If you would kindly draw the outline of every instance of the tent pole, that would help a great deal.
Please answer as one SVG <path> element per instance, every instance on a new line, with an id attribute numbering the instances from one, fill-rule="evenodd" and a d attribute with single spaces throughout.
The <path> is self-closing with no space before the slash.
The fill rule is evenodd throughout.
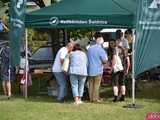
<path id="1" fill-rule="evenodd" d="M 28 75 L 27 77 L 28 73 L 28 32 L 26 27 L 25 32 L 25 98 L 29 97 L 28 96 L 27 83 L 28 85 L 27 81 L 28 83 Z"/>
<path id="2" fill-rule="evenodd" d="M 8 74 L 8 78 L 10 86 L 10 92 L 9 90 L 10 94 L 6 95 L 8 96 L 8 100 L 12 95 L 12 94 L 11 90 L 12 92 L 11 87 L 12 89 L 11 80 L 11 65 L 12 67 L 11 62 L 11 44 L 10 46 L 11 43 L 9 41 L 9 63 Z M 7 91 L 7 93 L 8 93 L 8 92 Z"/>
<path id="3" fill-rule="evenodd" d="M 122 106 L 125 108 L 135 108 L 133 109 L 141 108 L 144 106 L 142 105 L 136 104 L 135 101 L 135 68 L 134 70 L 135 66 L 135 60 L 134 62 L 135 58 L 135 37 L 133 38 L 132 49 L 132 104 L 128 104 L 127 106 Z"/>
<path id="4" fill-rule="evenodd" d="M 135 102 L 135 68 L 134 70 L 135 66 L 135 61 L 134 63 L 135 57 L 135 38 L 133 38 L 132 49 L 132 103 L 134 106 Z"/>
<path id="5" fill-rule="evenodd" d="M 9 65 L 8 74 L 8 78 L 10 86 L 11 86 L 11 63 L 9 59 Z M 11 97 L 12 93 L 10 90 L 11 94 L 9 95 L 8 93 L 8 98 Z"/>

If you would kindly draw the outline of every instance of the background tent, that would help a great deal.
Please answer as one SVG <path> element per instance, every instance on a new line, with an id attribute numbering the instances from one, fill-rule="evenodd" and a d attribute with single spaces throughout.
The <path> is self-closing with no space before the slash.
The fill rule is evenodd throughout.
<path id="1" fill-rule="evenodd" d="M 157 4 L 157 7 L 156 5 L 156 1 L 150 0 L 147 2 L 144 0 L 137 0 L 137 17 L 136 33 L 135 52 L 135 75 L 137 75 L 145 71 L 158 66 L 160 65 L 160 52 L 159 54 L 160 48 L 159 49 L 160 42 L 159 38 L 160 34 L 160 9 Z M 154 3 L 155 1 L 155 6 L 152 6 L 150 5 Z"/>
<path id="2" fill-rule="evenodd" d="M 64 0 L 54 5 L 49 6 L 33 12 L 27 14 L 26 19 L 26 26 L 28 27 L 43 28 L 72 28 L 72 27 L 76 28 L 95 27 L 93 28 L 101 27 L 105 28 L 106 27 L 116 28 L 121 27 L 133 27 L 134 25 L 134 13 L 136 9 L 134 0 Z"/>
<path id="3" fill-rule="evenodd" d="M 94 28 L 118 28 L 135 27 L 134 18 L 136 9 L 136 5 L 135 0 L 63 0 L 63 1 L 54 5 L 54 4 L 48 7 L 43 8 L 39 10 L 29 13 L 26 16 L 26 22 L 25 20 L 26 27 L 43 28 Z M 133 87 L 134 89 L 134 85 L 133 83 Z M 134 99 L 134 94 L 133 97 Z"/>

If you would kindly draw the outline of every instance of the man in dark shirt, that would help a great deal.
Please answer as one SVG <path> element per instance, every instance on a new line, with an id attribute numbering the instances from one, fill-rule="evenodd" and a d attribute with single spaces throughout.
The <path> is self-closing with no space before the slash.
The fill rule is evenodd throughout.
<path id="1" fill-rule="evenodd" d="M 9 48 L 8 46 L 4 46 L 6 47 L 2 48 L 1 57 L 1 76 L 2 84 L 5 96 L 7 96 L 9 99 L 11 96 L 11 80 L 13 80 L 14 73 L 13 75 L 14 71 L 13 73 L 14 70 L 10 67 L 9 62 Z"/>

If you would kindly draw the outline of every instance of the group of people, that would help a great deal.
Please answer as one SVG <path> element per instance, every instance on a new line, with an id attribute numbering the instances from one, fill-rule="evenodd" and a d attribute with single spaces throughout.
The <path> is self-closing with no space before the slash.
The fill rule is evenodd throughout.
<path id="1" fill-rule="evenodd" d="M 20 95 L 25 96 L 25 91 L 26 77 L 25 72 L 26 74 L 25 70 L 26 62 L 25 55 L 25 51 L 21 52 L 20 63 L 16 68 L 11 66 L 10 63 L 10 49 L 8 44 L 5 45 L 5 46 L 1 48 L 0 53 L 0 57 L 1 61 L 0 66 L 1 64 L 0 71 L 1 75 L 0 73 L 1 78 L 0 78 L 2 81 L 2 85 L 4 93 L 4 94 L 9 100 L 12 95 L 12 90 L 11 92 L 12 85 L 11 87 L 11 82 L 16 79 L 16 76 L 19 83 L 19 91 Z M 31 74 L 29 72 L 29 68 L 26 69 L 28 69 L 27 72 L 27 85 L 30 86 L 32 85 Z"/>
<path id="2" fill-rule="evenodd" d="M 123 39 L 123 34 L 121 30 L 117 30 L 116 33 L 116 39 L 111 39 L 109 42 L 109 47 L 105 51 L 102 44 L 104 42 L 102 34 L 100 32 L 96 32 L 94 36 L 95 40 L 95 44 L 90 45 L 86 52 L 84 51 L 79 44 L 76 44 L 71 42 L 66 45 L 66 46 L 61 48 L 58 52 L 55 59 L 52 69 L 54 75 L 58 84 L 58 93 L 57 100 L 60 102 L 64 102 L 65 98 L 67 94 L 67 80 L 69 75 L 69 80 L 71 85 L 72 93 L 72 94 L 74 98 L 74 104 L 78 105 L 82 103 L 82 99 L 84 91 L 84 87 L 87 79 L 88 86 L 88 90 L 90 102 L 100 102 L 103 100 L 100 98 L 99 91 L 103 73 L 103 66 L 109 62 L 111 63 L 110 69 L 111 67 L 112 71 L 112 80 L 114 98 L 112 102 L 123 101 L 125 100 L 125 90 L 126 92 L 125 83 L 125 76 L 128 74 L 130 66 L 130 59 L 128 53 L 128 51 L 130 48 L 127 38 L 127 37 L 130 33 L 129 29 L 125 31 L 125 36 Z M 68 55 L 69 57 L 68 70 L 67 72 L 63 70 L 63 65 L 66 64 L 65 60 L 68 59 Z"/>
<path id="3" fill-rule="evenodd" d="M 116 30 L 116 38 L 109 40 L 109 47 L 105 50 L 103 46 L 104 40 L 102 35 L 100 32 L 96 32 L 94 36 L 94 42 L 85 50 L 78 44 L 73 42 L 69 42 L 66 46 L 61 48 L 57 53 L 52 69 L 54 75 L 58 84 L 58 93 L 57 100 L 60 102 L 64 102 L 67 95 L 68 81 L 71 85 L 72 92 L 74 99 L 74 104 L 78 105 L 82 103 L 82 99 L 86 82 L 87 81 L 88 90 L 90 102 L 100 102 L 103 100 L 100 98 L 99 91 L 103 73 L 104 65 L 110 62 L 110 68 L 112 72 L 112 77 L 113 93 L 114 97 L 113 102 L 121 101 L 125 101 L 125 94 L 126 90 L 125 85 L 125 77 L 128 73 L 130 68 L 130 58 L 128 52 L 129 48 L 130 49 L 128 36 L 129 38 L 131 34 L 131 30 L 125 30 L 124 38 L 122 30 Z M 7 47 L 1 52 L 2 58 L 1 72 L 1 76 L 4 93 L 9 99 L 11 95 L 11 80 L 13 80 L 14 73 L 12 69 L 9 65 L 9 47 L 5 46 Z M 26 52 L 23 52 L 21 56 L 22 56 L 19 68 L 20 80 L 20 91 L 22 95 L 24 95 L 25 83 L 25 68 L 26 62 L 24 57 Z M 67 64 L 68 67 L 66 72 L 63 70 L 64 64 Z M 31 79 L 29 79 L 28 85 L 31 85 L 32 83 Z M 27 77 L 30 78 L 30 76 L 28 73 Z M 65 62 L 68 58 L 69 62 Z"/>
<path id="4" fill-rule="evenodd" d="M 12 71 L 14 70 L 10 67 L 9 62 L 10 64 L 9 59 L 9 47 L 8 45 L 6 46 L 2 49 L 1 50 L 0 52 L 1 56 L 1 67 L 0 71 L 1 73 L 1 77 L 3 89 L 5 96 L 7 96 L 9 99 L 11 96 L 11 82 L 14 78 L 12 77 L 14 77 L 14 73 Z"/>

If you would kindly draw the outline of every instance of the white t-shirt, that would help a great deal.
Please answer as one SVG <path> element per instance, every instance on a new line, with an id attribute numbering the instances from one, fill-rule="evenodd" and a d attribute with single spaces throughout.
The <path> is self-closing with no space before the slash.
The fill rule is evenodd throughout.
<path id="1" fill-rule="evenodd" d="M 68 49 L 66 47 L 62 47 L 58 52 L 55 59 L 52 69 L 53 72 L 62 72 L 62 70 L 61 59 L 65 59 L 65 58 L 68 53 Z"/>
<path id="2" fill-rule="evenodd" d="M 20 61 L 20 65 L 19 63 L 20 68 L 25 69 L 26 61 L 26 59 L 25 58 L 21 58 Z"/>
<path id="3" fill-rule="evenodd" d="M 129 45 L 128 40 L 125 38 L 121 40 L 119 44 L 119 46 L 120 46 L 125 49 L 129 49 L 130 48 Z"/>
<path id="4" fill-rule="evenodd" d="M 21 57 L 19 67 L 20 67 L 19 72 L 19 74 L 24 74 L 24 72 L 26 68 L 25 69 L 26 63 L 27 60 L 27 67 L 28 65 L 27 70 L 28 71 L 29 71 L 28 60 L 24 59 L 26 58 Z"/>

